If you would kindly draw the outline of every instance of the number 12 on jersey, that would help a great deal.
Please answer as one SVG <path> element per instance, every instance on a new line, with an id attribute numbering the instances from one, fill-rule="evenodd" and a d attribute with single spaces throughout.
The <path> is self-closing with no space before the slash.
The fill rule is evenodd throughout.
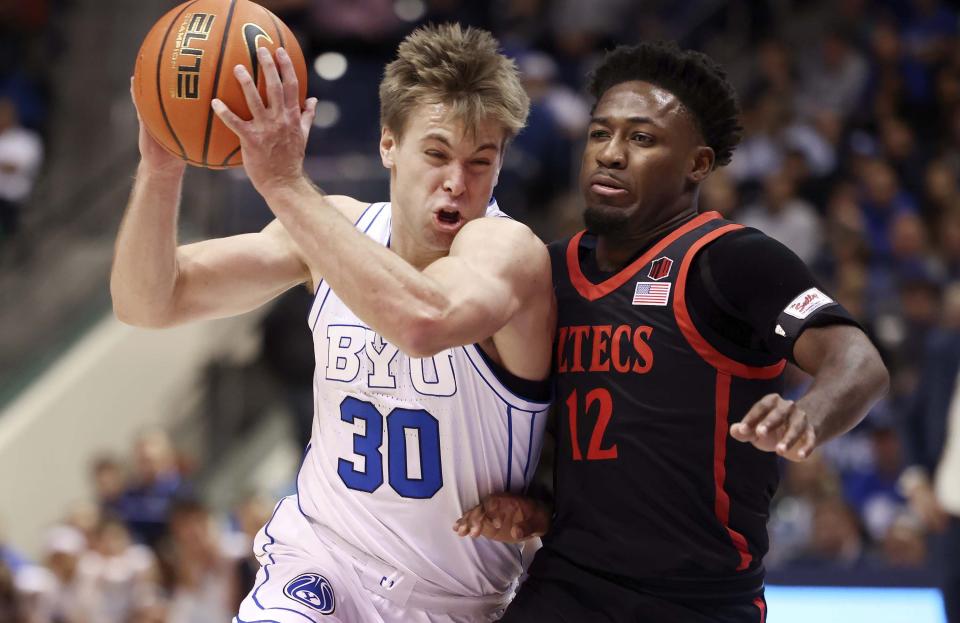
<path id="1" fill-rule="evenodd" d="M 607 427 L 611 419 L 613 410 L 613 401 L 610 392 L 605 388 L 595 388 L 586 393 L 585 400 L 585 413 L 590 411 L 594 404 L 598 404 L 599 408 L 597 419 L 590 437 L 587 451 L 586 460 L 610 460 L 619 457 L 616 442 L 607 448 L 602 447 L 603 438 Z M 583 461 L 578 432 L 578 421 L 579 399 L 577 390 L 573 390 L 566 401 L 568 415 L 573 461 Z"/>
<path id="2" fill-rule="evenodd" d="M 404 498 L 425 499 L 432 498 L 442 486 L 439 422 L 425 410 L 396 408 L 386 416 L 389 463 L 387 467 L 389 485 Z M 342 458 L 338 459 L 338 475 L 347 487 L 354 490 L 374 493 L 384 482 L 383 456 L 381 450 L 383 443 L 383 425 L 384 417 L 372 403 L 347 396 L 340 405 L 341 420 L 353 425 L 357 420 L 363 421 L 365 429 L 363 434 L 357 433 L 353 434 L 353 453 L 364 458 L 364 471 L 357 470 L 356 462 Z M 408 472 L 407 430 L 416 431 L 419 446 L 420 478 L 412 478 Z"/>

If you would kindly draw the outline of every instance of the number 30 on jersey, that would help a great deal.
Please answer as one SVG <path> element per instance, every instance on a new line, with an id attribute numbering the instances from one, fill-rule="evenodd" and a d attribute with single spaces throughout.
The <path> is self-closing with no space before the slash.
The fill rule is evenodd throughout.
<path id="1" fill-rule="evenodd" d="M 389 459 L 387 468 L 389 485 L 403 498 L 428 499 L 433 497 L 443 486 L 441 464 L 439 422 L 425 410 L 396 408 L 386 416 L 387 432 L 387 448 Z M 354 490 L 373 493 L 384 483 L 384 471 L 382 450 L 384 417 L 372 403 L 348 396 L 340 404 L 341 420 L 349 424 L 357 425 L 363 422 L 363 432 L 353 434 L 353 452 L 364 460 L 363 470 L 357 470 L 357 462 L 342 458 L 338 459 L 338 475 L 347 487 Z M 419 450 L 420 476 L 415 478 L 409 474 L 407 434 L 416 432 Z"/>

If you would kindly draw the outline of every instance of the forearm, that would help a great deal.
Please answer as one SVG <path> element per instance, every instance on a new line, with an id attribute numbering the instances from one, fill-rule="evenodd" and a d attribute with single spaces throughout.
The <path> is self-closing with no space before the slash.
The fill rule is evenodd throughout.
<path id="1" fill-rule="evenodd" d="M 129 203 L 118 233 L 110 284 L 114 310 L 120 320 L 139 325 L 159 325 L 174 299 L 177 277 L 177 218 L 182 182 L 182 172 L 158 173 L 140 165 Z"/>
<path id="2" fill-rule="evenodd" d="M 888 374 L 876 351 L 864 337 L 860 342 L 845 347 L 833 348 L 825 354 L 816 371 L 813 383 L 808 391 L 797 403 L 810 416 L 816 431 L 817 445 L 821 444 L 850 430 L 862 420 L 876 401 L 880 399 L 887 390 L 889 382 Z"/>
<path id="3" fill-rule="evenodd" d="M 383 246 L 364 236 L 325 199 L 322 193 L 304 177 L 295 182 L 264 193 L 265 198 L 273 211 L 300 249 L 308 264 L 313 265 L 350 309 L 386 339 L 404 350 L 418 350 L 415 338 L 418 328 L 432 323 L 442 316 L 449 303 L 447 297 L 435 281 Z"/>

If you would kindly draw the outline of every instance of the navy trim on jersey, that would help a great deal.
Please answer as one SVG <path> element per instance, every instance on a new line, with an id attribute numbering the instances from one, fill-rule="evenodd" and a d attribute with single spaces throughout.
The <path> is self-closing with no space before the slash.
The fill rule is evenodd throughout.
<path id="1" fill-rule="evenodd" d="M 299 512 L 306 517 L 299 500 L 299 479 L 312 446 L 312 442 L 307 445 L 295 482 L 296 490 L 295 495 L 282 498 L 277 504 L 270 519 L 263 528 L 265 534 L 270 540 L 261 547 L 262 552 L 270 560 L 269 564 L 263 566 L 265 578 L 260 584 L 255 586 L 251 594 L 252 599 L 256 606 L 265 611 L 272 610 L 277 610 L 291 612 L 302 616 L 312 623 L 313 619 L 302 613 L 291 609 L 280 607 L 265 608 L 258 600 L 257 593 L 269 580 L 269 567 L 276 564 L 273 554 L 266 549 L 270 546 L 275 545 L 276 540 L 269 532 L 269 527 L 274 519 L 282 504 L 292 497 L 296 497 L 296 501 Z M 239 618 L 239 612 L 235 619 L 240 623 L 277 623 L 268 620 L 251 622 L 246 622 Z"/>
<path id="2" fill-rule="evenodd" d="M 512 491 L 512 463 L 513 441 L 513 419 L 512 414 L 513 408 L 508 405 L 507 410 L 507 431 L 508 445 L 507 468 L 506 485 L 508 491 Z"/>
<path id="3" fill-rule="evenodd" d="M 524 477 L 524 489 L 526 490 L 528 479 L 528 472 L 532 454 L 533 436 L 536 424 L 536 417 L 540 412 L 534 412 L 531 417 L 530 434 L 528 445 L 528 453 L 526 462 L 523 473 Z"/>
<path id="4" fill-rule="evenodd" d="M 310 326 L 311 333 L 313 332 L 318 321 L 324 305 L 331 290 L 328 286 L 320 305 L 316 312 L 316 316 Z M 387 204 L 383 203 L 379 211 L 377 212 L 366 226 L 362 233 L 366 234 L 378 218 Z M 317 286 L 311 308 L 310 315 L 313 315 L 313 308 L 316 304 L 316 300 L 319 294 L 321 288 L 324 284 L 325 280 L 321 278 Z M 371 203 L 364 210 L 354 224 L 354 228 L 358 228 L 360 223 L 373 206 L 379 204 Z"/>
<path id="5" fill-rule="evenodd" d="M 533 412 L 547 409 L 550 405 L 550 401 L 532 401 L 521 396 L 514 394 L 510 389 L 505 386 L 491 369 L 487 367 L 482 357 L 480 360 L 484 367 L 482 370 L 470 353 L 470 349 L 481 350 L 475 345 L 461 347 L 467 356 L 468 360 L 477 372 L 481 378 L 496 395 L 508 405 L 523 410 Z M 488 376 L 492 377 L 493 383 Z"/>
<path id="6" fill-rule="evenodd" d="M 522 378 L 511 373 L 492 359 L 480 345 L 474 345 L 486 365 L 502 385 L 518 397 L 530 402 L 549 402 L 551 398 L 551 382 L 549 378 L 542 381 L 536 381 Z"/>

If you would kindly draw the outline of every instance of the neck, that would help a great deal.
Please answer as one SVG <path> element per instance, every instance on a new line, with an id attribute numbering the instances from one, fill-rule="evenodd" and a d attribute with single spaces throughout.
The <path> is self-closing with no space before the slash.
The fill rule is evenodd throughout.
<path id="1" fill-rule="evenodd" d="M 638 252 L 650 246 L 650 244 L 697 215 L 696 205 L 692 205 L 664 221 L 646 224 L 633 228 L 621 234 L 607 234 L 598 236 L 597 245 L 597 262 L 600 269 L 609 272 L 620 269 L 636 256 Z"/>
<path id="2" fill-rule="evenodd" d="M 438 259 L 448 254 L 449 252 L 430 248 L 419 242 L 416 235 L 409 228 L 400 215 L 399 210 L 394 209 L 391 221 L 390 249 L 399 256 L 418 270 L 422 270 Z"/>

